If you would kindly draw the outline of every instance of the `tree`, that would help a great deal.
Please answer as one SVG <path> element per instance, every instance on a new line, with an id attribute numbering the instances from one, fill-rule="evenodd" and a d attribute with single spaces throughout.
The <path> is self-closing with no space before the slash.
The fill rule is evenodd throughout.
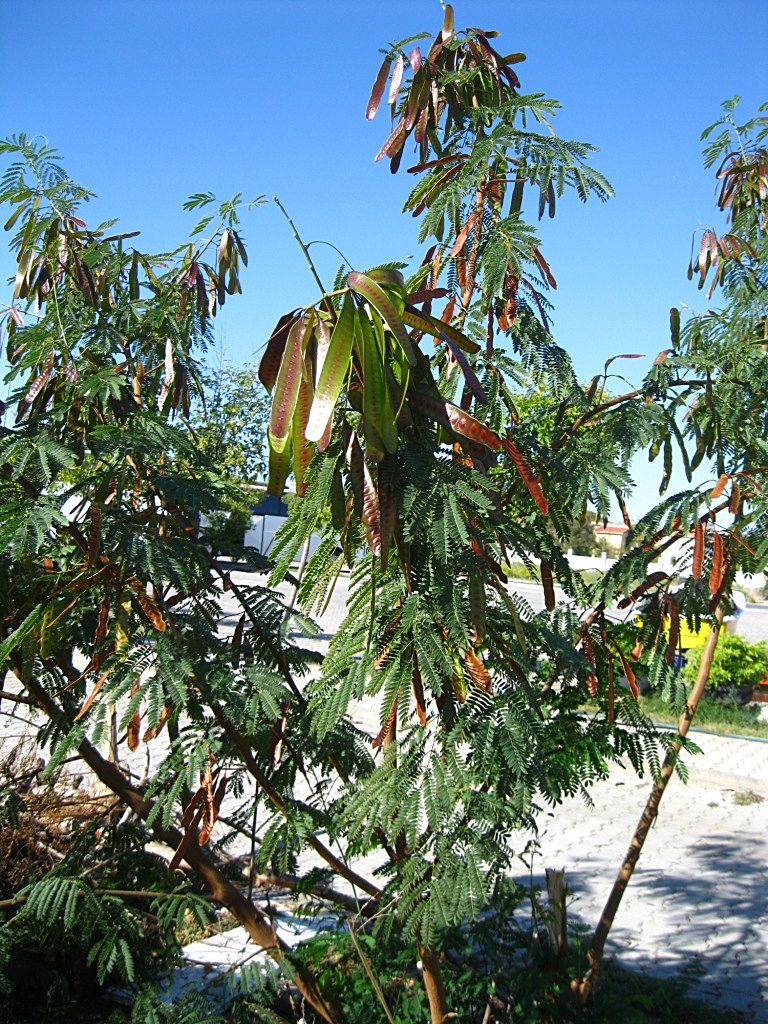
<path id="1" fill-rule="evenodd" d="M 665 546 L 688 535 L 693 543 L 680 568 L 691 572 L 675 597 L 660 595 L 654 617 L 657 631 L 668 615 L 668 655 L 672 654 L 678 638 L 680 615 L 697 622 L 706 614 L 713 624 L 700 656 L 690 693 L 680 700 L 679 732 L 662 765 L 592 939 L 588 957 L 589 970 L 575 987 L 583 1001 L 594 990 L 606 940 L 681 750 L 710 676 L 723 620 L 738 569 L 750 575 L 764 571 L 768 557 L 768 519 L 764 491 L 766 440 L 765 394 L 768 381 L 768 238 L 768 128 L 765 117 L 755 117 L 738 126 L 735 119 L 738 97 L 723 104 L 723 118 L 704 131 L 706 167 L 718 164 L 716 175 L 720 185 L 716 206 L 727 215 L 729 230 L 718 236 L 712 228 L 702 230 L 697 257 L 689 262 L 688 278 L 697 273 L 700 290 L 712 271 L 708 300 L 720 286 L 725 302 L 724 308 L 692 315 L 681 329 L 679 310 L 670 310 L 671 346 L 655 360 L 667 377 L 675 373 L 688 381 L 686 388 L 667 399 L 665 414 L 672 429 L 653 443 L 651 454 L 664 450 L 664 481 L 669 480 L 673 443 L 677 443 L 689 482 L 696 467 L 708 460 L 714 472 L 715 484 L 671 497 L 645 518 L 645 530 L 666 526 Z"/>
<path id="2" fill-rule="evenodd" d="M 340 1020 L 321 977 L 281 944 L 249 886 L 240 885 L 230 843 L 245 836 L 276 884 L 342 906 L 350 926 L 413 936 L 433 1022 L 443 1022 L 450 1011 L 445 983 L 456 927 L 469 928 L 488 907 L 506 921 L 517 898 L 510 878 L 517 829 L 530 824 L 536 804 L 585 790 L 619 757 L 658 771 L 658 736 L 614 679 L 617 666 L 634 680 L 606 611 L 615 599 L 650 598 L 643 629 L 652 676 L 675 688 L 669 581 L 647 573 L 659 550 L 703 520 L 697 493 L 673 497 L 634 527 L 632 547 L 593 585 L 571 573 L 559 545 L 588 502 L 600 514 L 628 492 L 631 454 L 652 444 L 667 453 L 679 406 L 673 396 L 694 386 L 686 363 L 660 362 L 638 390 L 606 398 L 609 363 L 585 391 L 550 333 L 547 294 L 556 284 L 533 228 L 521 220 L 524 200 L 551 214 L 566 190 L 607 199 L 610 186 L 586 164 L 591 147 L 558 138 L 550 123 L 556 101 L 521 92 L 515 67 L 523 55 L 499 56 L 487 31 L 455 32 L 451 8 L 425 54 L 412 38 L 388 50 L 367 110 L 372 117 L 389 79 L 395 124 L 381 151 L 396 171 L 411 136 L 417 146 L 416 185 L 407 203 L 431 244 L 407 281 L 398 263 L 362 272 L 343 266 L 332 288 L 282 317 L 267 345 L 258 376 L 272 394 L 269 427 L 269 488 L 279 494 L 292 470 L 300 497 L 280 538 L 271 580 L 282 580 L 305 539 L 317 529 L 322 540 L 300 583 L 300 606 L 320 608 L 345 560 L 351 568 L 352 594 L 346 618 L 315 678 L 307 675 L 314 656 L 288 642 L 286 612 L 268 591 L 239 587 L 209 553 L 197 517 L 215 509 L 227 482 L 178 421 L 189 414 L 210 316 L 239 286 L 245 258 L 237 202 L 220 204 L 215 220 L 206 212 L 189 246 L 150 258 L 106 225 L 90 230 L 77 215 L 88 194 L 69 180 L 50 151 L 21 137 L 2 146 L 15 160 L 0 184 L 19 267 L 7 325 L 17 424 L 0 433 L 2 497 L 0 576 L 10 611 L 3 619 L 0 659 L 16 677 L 17 696 L 43 717 L 39 738 L 51 751 L 52 770 L 71 756 L 84 762 L 125 812 L 3 904 L 17 916 L 4 941 L 29 942 L 20 926 L 33 920 L 49 943 L 77 931 L 101 978 L 135 972 L 131 937 L 141 933 L 143 899 L 168 927 L 203 901 L 222 902 L 293 979 L 318 1019 Z M 538 563 L 547 608 L 539 614 L 506 590 L 501 563 L 530 553 Z M 489 993 L 487 1019 L 503 1019 L 515 996 L 505 988 L 506 962 L 468 964 Z M 169 743 L 144 786 L 128 778 L 129 753 L 165 731 Z M 171 868 L 187 862 L 190 879 L 155 875 L 140 889 L 152 837 L 169 847 Z M 352 724 L 348 705 L 360 697 L 379 701 L 381 729 L 373 739 Z M 235 596 L 241 614 L 232 637 L 217 632 L 223 589 Z M 520 399 L 533 383 L 546 397 L 546 432 Z M 107 757 L 103 749 L 113 708 L 119 709 L 119 739 Z M 356 858 L 372 852 L 382 866 L 364 875 Z M 700 586 L 682 609 L 703 615 Z M 307 872 L 299 856 L 310 850 L 324 868 Z M 585 719 L 579 710 L 588 692 L 599 710 Z M 204 193 L 187 205 L 211 210 L 214 198 Z M 573 603 L 555 607 L 554 579 Z M 61 509 L 73 495 L 81 504 L 72 520 Z M 76 484 L 62 482 L 69 467 L 80 468 Z"/>
<path id="3" fill-rule="evenodd" d="M 79 946 L 99 981 L 132 979 L 146 961 L 144 907 L 149 900 L 166 945 L 173 946 L 179 922 L 213 898 L 229 907 L 255 940 L 288 969 L 310 1005 L 326 1020 L 334 1015 L 302 967 L 291 968 L 289 953 L 262 912 L 233 883 L 221 854 L 206 845 L 224 794 L 223 766 L 231 756 L 211 718 L 212 708 L 259 722 L 288 699 L 306 659 L 283 641 L 284 610 L 271 595 L 255 587 L 239 588 L 207 552 L 205 532 L 194 526 L 227 492 L 227 482 L 181 426 L 201 377 L 197 357 L 208 341 L 210 319 L 226 298 L 240 290 L 239 267 L 247 258 L 238 230 L 242 204 L 192 196 L 187 208 L 209 207 L 187 247 L 151 256 L 134 247 L 135 232 L 113 232 L 110 223 L 90 229 L 78 214 L 89 193 L 69 179 L 49 147 L 20 136 L 0 144 L 0 152 L 13 158 L 0 183 L 0 199 L 14 207 L 6 223 L 19 262 L 13 297 L 6 319 L 15 426 L 0 428 L 0 579 L 5 596 L 0 661 L 17 679 L 16 700 L 40 717 L 39 741 L 50 749 L 49 773 L 72 757 L 85 765 L 114 798 L 90 825 L 89 841 L 73 844 L 63 859 L 2 902 L 16 926 L 2 931 L 3 964 L 14 964 L 14 947 L 37 941 L 40 955 L 55 947 Z M 168 744 L 147 785 L 135 785 L 125 762 L 134 750 L 167 731 Z M 152 838 L 176 850 L 170 868 L 185 859 L 197 881 L 178 885 L 173 872 L 158 877 L 144 848 Z M 241 611 L 235 646 L 217 634 L 219 582 L 233 593 Z M 104 754 L 116 708 L 118 734 Z M 14 975 L 6 971 L 4 989 L 13 989 Z M 127 814 L 114 818 L 114 799 Z M 63 511 L 74 498 L 74 514 Z"/>
<path id="4" fill-rule="evenodd" d="M 239 483 L 254 486 L 262 479 L 266 469 L 266 432 L 269 406 L 267 396 L 257 377 L 255 368 L 247 364 L 239 367 L 230 366 L 222 357 L 214 370 L 207 369 L 202 373 L 203 399 L 193 405 L 190 423 L 194 437 L 201 449 L 221 471 L 223 475 Z"/>
<path id="5" fill-rule="evenodd" d="M 346 837 L 354 854 L 380 847 L 386 855 L 384 901 L 418 944 L 433 1022 L 450 1013 L 440 966 L 449 927 L 489 906 L 504 907 L 512 851 L 509 839 L 527 818 L 537 798 L 555 801 L 604 774 L 611 759 L 627 754 L 639 770 L 646 756 L 657 770 L 656 738 L 633 699 L 614 688 L 614 659 L 634 681 L 605 612 L 617 595 L 666 594 L 665 580 L 647 574 L 667 531 L 647 535 L 592 587 L 571 573 L 558 546 L 588 500 L 604 515 L 612 492 L 622 499 L 630 484 L 627 467 L 633 452 L 670 432 L 663 403 L 667 393 L 688 383 L 654 371 L 643 389 L 607 398 L 608 363 L 585 392 L 549 332 L 545 291 L 555 283 L 532 229 L 521 220 L 522 198 L 536 189 L 540 214 L 571 184 L 580 196 L 610 194 L 606 181 L 583 163 L 590 147 L 528 129 L 554 112 L 554 101 L 518 93 L 517 55 L 502 59 L 481 30 L 454 33 L 451 10 L 424 60 L 418 48 L 406 55 L 400 44 L 386 54 L 367 111 L 374 115 L 389 76 L 394 127 L 380 152 L 396 171 L 411 133 L 418 148 L 417 183 L 405 206 L 423 218 L 420 237 L 434 242 L 407 281 L 397 263 L 360 271 L 342 266 L 331 291 L 279 320 L 259 371 L 273 398 L 270 426 L 270 489 L 279 494 L 291 467 L 304 493 L 279 540 L 272 580 L 279 581 L 309 533 L 320 530 L 323 540 L 308 567 L 299 594 L 304 607 L 321 606 L 345 560 L 353 568 L 351 606 L 310 693 L 311 732 L 321 741 L 345 724 L 350 699 L 379 696 L 381 729 L 372 744 L 382 761 L 347 784 L 347 794 L 327 812 L 329 834 Z M 547 610 L 540 616 L 506 592 L 500 563 L 531 553 L 539 563 Z M 546 395 L 548 435 L 517 407 L 516 392 L 532 381 Z M 656 677 L 674 677 L 658 614 L 649 617 Z M 583 618 L 555 606 L 553 574 L 575 604 L 592 609 Z M 588 690 L 601 710 L 585 724 L 577 710 Z M 541 661 L 553 666 L 542 688 L 532 684 Z M 439 318 L 431 305 L 448 298 Z"/>

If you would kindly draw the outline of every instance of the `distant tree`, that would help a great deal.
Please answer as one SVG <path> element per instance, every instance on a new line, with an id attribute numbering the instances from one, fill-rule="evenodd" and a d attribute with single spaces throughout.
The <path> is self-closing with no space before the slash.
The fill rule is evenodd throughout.
<path id="1" fill-rule="evenodd" d="M 213 461 L 224 476 L 240 483 L 254 485 L 263 476 L 266 469 L 266 435 L 269 412 L 269 399 L 257 376 L 256 367 L 248 365 L 233 366 L 221 360 L 215 370 L 206 370 L 202 372 L 203 396 L 193 404 L 190 424 L 201 451 Z"/>
<path id="2" fill-rule="evenodd" d="M 590 556 L 600 549 L 595 537 L 594 525 L 588 521 L 581 522 L 577 521 L 572 524 L 568 538 L 566 543 L 566 547 L 571 549 L 575 555 L 586 556 Z"/>

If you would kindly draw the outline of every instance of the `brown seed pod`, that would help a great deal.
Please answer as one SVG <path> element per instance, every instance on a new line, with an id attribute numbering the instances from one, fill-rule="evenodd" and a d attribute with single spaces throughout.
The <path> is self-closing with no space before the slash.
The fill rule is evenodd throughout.
<path id="1" fill-rule="evenodd" d="M 173 705 L 166 701 L 161 711 L 160 716 L 156 724 L 145 731 L 143 739 L 146 744 L 157 736 L 170 716 L 173 710 Z"/>
<path id="2" fill-rule="evenodd" d="M 377 749 L 381 747 L 392 728 L 395 722 L 399 701 L 399 690 L 396 695 L 387 718 L 377 735 L 372 742 L 373 749 Z"/>
<path id="3" fill-rule="evenodd" d="M 728 474 L 722 474 L 719 478 L 715 486 L 711 492 L 711 496 L 714 500 L 722 495 L 730 478 Z"/>
<path id="4" fill-rule="evenodd" d="M 127 727 L 127 743 L 129 750 L 133 752 L 138 748 L 140 741 L 141 711 L 138 706 Z M 133 684 L 131 692 L 131 697 L 135 696 L 139 688 L 139 683 L 137 679 Z"/>
<path id="5" fill-rule="evenodd" d="M 489 695 L 492 691 L 492 679 L 490 673 L 479 656 L 471 648 L 467 650 L 464 661 L 464 668 L 466 673 L 477 688 Z"/>
<path id="6" fill-rule="evenodd" d="M 737 513 L 741 499 L 741 494 L 739 485 L 737 481 L 733 479 L 729 503 L 728 510 L 731 515 L 735 515 Z"/>
<path id="7" fill-rule="evenodd" d="M 608 721 L 610 725 L 613 725 L 615 720 L 615 701 L 614 678 L 613 664 L 609 660 L 608 669 Z"/>
<path id="8" fill-rule="evenodd" d="M 617 653 L 621 662 L 623 671 L 633 697 L 637 700 L 639 696 L 639 690 L 636 683 L 636 677 L 634 672 L 628 661 L 620 649 L 616 648 Z M 642 653 L 642 647 L 638 642 L 632 652 L 632 657 L 635 657 L 635 650 L 639 649 Z M 638 653 L 637 657 L 641 656 Z"/>
<path id="9" fill-rule="evenodd" d="M 417 716 L 422 727 L 425 727 L 427 719 L 424 692 L 419 667 L 414 662 L 412 676 L 412 684 L 414 699 L 416 704 Z"/>
<path id="10" fill-rule="evenodd" d="M 703 523 L 697 521 L 694 530 L 694 544 L 692 568 L 692 575 L 694 580 L 700 580 L 702 577 L 705 543 L 705 532 Z"/>
<path id="11" fill-rule="evenodd" d="M 718 593 L 725 574 L 725 566 L 723 537 L 721 533 L 717 532 L 713 536 L 713 549 L 712 564 L 709 581 L 710 592 L 713 596 Z"/>
<path id="12" fill-rule="evenodd" d="M 588 629 L 584 629 L 582 633 L 582 649 L 586 658 L 594 667 L 596 663 L 593 645 Z M 586 685 L 590 696 L 596 696 L 598 689 L 598 681 L 597 676 L 593 673 L 587 677 Z"/>
<path id="13" fill-rule="evenodd" d="M 102 511 L 100 505 L 96 502 L 92 500 L 89 510 L 88 555 L 88 559 L 91 564 L 95 564 L 101 548 L 102 530 Z"/>
<path id="14" fill-rule="evenodd" d="M 541 559 L 540 570 L 542 587 L 544 592 L 545 606 L 548 611 L 554 610 L 556 602 L 552 572 L 549 562 Z"/>
<path id="15" fill-rule="evenodd" d="M 469 603 L 472 623 L 479 643 L 484 641 L 486 630 L 486 599 L 484 583 L 480 576 L 474 573 L 469 576 Z"/>
<path id="16" fill-rule="evenodd" d="M 680 637 L 680 620 L 679 609 L 677 603 L 674 599 L 670 599 L 668 606 L 669 618 L 668 639 L 665 654 L 665 660 L 668 665 L 673 664 Z"/>

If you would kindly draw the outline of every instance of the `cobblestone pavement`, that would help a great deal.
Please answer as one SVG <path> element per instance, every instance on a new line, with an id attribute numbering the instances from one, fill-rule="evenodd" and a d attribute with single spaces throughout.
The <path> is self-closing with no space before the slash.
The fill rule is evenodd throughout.
<path id="1" fill-rule="evenodd" d="M 700 973 L 694 992 L 743 1011 L 755 1022 L 768 1021 L 768 961 L 764 955 L 768 922 L 768 744 L 695 733 L 703 755 L 689 758 L 690 778 L 687 786 L 673 778 L 661 802 L 658 819 L 648 838 L 616 918 L 606 950 L 624 965 L 664 977 L 695 966 Z M 568 799 L 556 811 L 540 814 L 541 866 L 565 867 L 571 896 L 571 917 L 594 928 L 649 793 L 650 782 L 637 779 L 632 772 L 618 769 L 591 790 L 594 806 L 588 809 L 580 799 Z"/>

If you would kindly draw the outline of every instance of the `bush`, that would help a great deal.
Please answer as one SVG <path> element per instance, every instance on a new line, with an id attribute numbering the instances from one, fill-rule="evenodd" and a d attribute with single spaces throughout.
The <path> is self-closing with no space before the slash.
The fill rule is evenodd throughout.
<path id="1" fill-rule="evenodd" d="M 722 634 L 716 648 L 708 685 L 714 687 L 756 685 L 768 672 L 768 646 L 763 642 L 751 643 L 736 635 Z M 695 649 L 689 653 L 683 673 L 686 680 L 690 683 L 694 681 L 699 668 L 702 649 Z"/>
<path id="2" fill-rule="evenodd" d="M 227 498 L 222 503 L 223 509 L 212 514 L 209 522 L 205 529 L 206 538 L 216 553 L 226 551 L 231 547 L 242 545 L 245 533 L 250 526 L 252 514 L 250 496 L 246 495 L 241 498 Z"/>

